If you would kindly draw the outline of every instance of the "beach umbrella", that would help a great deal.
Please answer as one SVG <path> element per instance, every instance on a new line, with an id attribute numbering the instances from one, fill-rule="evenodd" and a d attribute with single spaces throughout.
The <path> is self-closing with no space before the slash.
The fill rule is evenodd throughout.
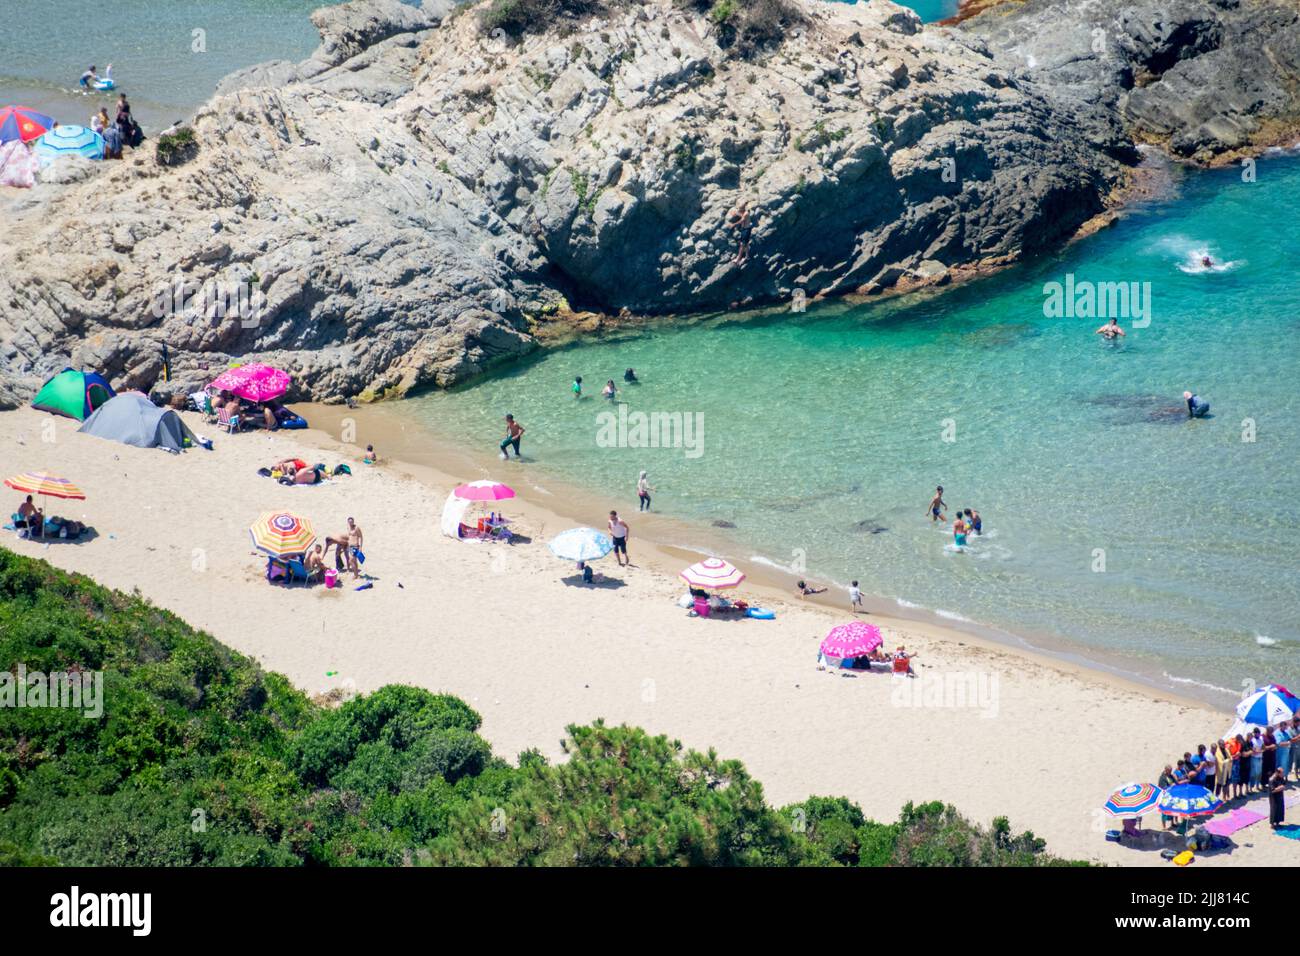
<path id="1" fill-rule="evenodd" d="M 852 621 L 834 626 L 821 643 L 819 650 L 824 657 L 843 660 L 867 655 L 882 645 L 883 639 L 879 629 L 876 625 L 860 621 Z"/>
<path id="2" fill-rule="evenodd" d="M 0 108 L 0 143 L 16 140 L 27 142 L 36 139 L 55 127 L 55 121 L 52 117 L 26 107 L 10 105 Z"/>
<path id="3" fill-rule="evenodd" d="M 85 127 L 74 125 L 60 125 L 41 135 L 34 144 L 34 152 L 41 164 L 45 165 L 63 156 L 79 156 L 98 161 L 104 157 L 104 138 L 98 133 Z"/>
<path id="4" fill-rule="evenodd" d="M 1148 783 L 1127 783 L 1111 793 L 1104 806 L 1104 810 L 1112 816 L 1124 818 L 1137 818 L 1152 810 L 1159 802 L 1165 791 Z"/>
<path id="5" fill-rule="evenodd" d="M 458 486 L 453 490 L 453 494 L 458 498 L 469 501 L 493 501 L 511 498 L 515 496 L 515 490 L 501 483 L 489 480 L 479 480 Z"/>
<path id="6" fill-rule="evenodd" d="M 252 402 L 265 402 L 281 397 L 287 390 L 292 378 L 286 372 L 261 363 L 253 363 L 228 370 L 218 376 L 208 387 L 220 391 L 228 391 L 239 397 Z"/>
<path id="7" fill-rule="evenodd" d="M 1173 786 L 1163 792 L 1157 802 L 1158 811 L 1166 816 L 1177 817 L 1207 816 L 1216 812 L 1223 806 L 1222 802 L 1203 786 L 1183 783 Z"/>
<path id="8" fill-rule="evenodd" d="M 86 496 L 81 489 L 68 479 L 42 472 L 27 472 L 4 479 L 5 485 L 19 492 L 68 499 L 84 500 Z"/>
<path id="9" fill-rule="evenodd" d="M 609 536 L 589 527 L 580 527 L 567 530 L 559 534 L 549 542 L 550 549 L 558 558 L 574 561 L 588 561 L 604 557 L 613 549 L 613 543 Z"/>
<path id="10" fill-rule="evenodd" d="M 719 589 L 736 587 L 745 579 L 746 575 L 724 559 L 712 557 L 689 566 L 678 575 L 693 587 L 704 589 Z"/>
<path id="11" fill-rule="evenodd" d="M 254 547 L 273 558 L 280 558 L 303 554 L 311 545 L 315 538 L 314 528 L 309 520 L 287 512 L 266 512 L 261 515 L 249 530 Z"/>
<path id="12" fill-rule="evenodd" d="M 1240 723 L 1267 727 L 1292 718 L 1300 709 L 1300 701 L 1275 684 L 1267 686 L 1242 700 L 1235 709 Z"/>

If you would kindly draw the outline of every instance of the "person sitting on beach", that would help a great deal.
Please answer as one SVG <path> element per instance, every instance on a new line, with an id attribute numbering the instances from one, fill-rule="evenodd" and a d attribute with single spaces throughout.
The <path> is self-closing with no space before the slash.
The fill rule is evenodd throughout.
<path id="1" fill-rule="evenodd" d="M 1119 337 L 1124 337 L 1127 335 L 1119 325 L 1117 318 L 1112 317 L 1109 322 L 1100 327 L 1094 334 L 1099 334 L 1108 340 L 1114 340 Z"/>
<path id="2" fill-rule="evenodd" d="M 28 530 L 29 536 L 41 536 L 44 524 L 43 512 L 34 505 L 32 495 L 28 495 L 18 508 L 17 513 L 19 520 Z"/>
<path id="3" fill-rule="evenodd" d="M 908 653 L 904 646 L 900 645 L 896 650 L 892 656 L 893 668 L 893 673 L 897 675 L 904 675 L 914 677 L 915 673 L 910 663 L 911 658 L 916 655 Z"/>
<path id="4" fill-rule="evenodd" d="M 309 575 L 318 572 L 323 576 L 325 568 L 322 545 L 316 544 L 312 550 L 304 556 L 304 566 Z"/>
<path id="5" fill-rule="evenodd" d="M 640 380 L 638 380 L 633 368 L 630 367 L 625 370 L 624 377 L 625 383 L 636 383 Z"/>
<path id="6" fill-rule="evenodd" d="M 824 587 L 819 588 L 808 586 L 804 580 L 799 580 L 796 586 L 796 592 L 799 597 L 803 597 L 824 592 L 828 589 Z"/>
<path id="7" fill-rule="evenodd" d="M 581 574 L 583 584 L 592 584 L 594 580 L 594 573 L 589 565 L 583 560 L 577 561 L 577 569 Z"/>
<path id="8" fill-rule="evenodd" d="M 373 445 L 368 444 L 366 447 L 366 453 L 363 462 L 369 465 L 377 464 L 379 459 L 377 454 L 374 449 Z"/>

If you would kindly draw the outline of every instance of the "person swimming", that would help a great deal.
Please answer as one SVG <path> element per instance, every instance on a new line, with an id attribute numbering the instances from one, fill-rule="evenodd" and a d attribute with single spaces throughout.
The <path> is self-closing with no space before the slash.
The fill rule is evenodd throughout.
<path id="1" fill-rule="evenodd" d="M 1210 407 L 1209 403 L 1205 401 L 1190 391 L 1184 391 L 1183 396 L 1187 406 L 1188 412 L 1190 418 L 1197 418 L 1204 417 L 1209 411 Z"/>
<path id="2" fill-rule="evenodd" d="M 1202 267 L 1208 269 L 1212 268 L 1214 264 L 1211 258 L 1207 255 L 1202 257 L 1201 262 Z"/>
<path id="3" fill-rule="evenodd" d="M 639 382 L 633 368 L 629 367 L 626 370 L 623 376 L 625 383 L 634 383 Z"/>
<path id="4" fill-rule="evenodd" d="M 1117 318 L 1112 317 L 1109 322 L 1096 330 L 1095 334 L 1099 334 L 1109 341 L 1113 341 L 1120 337 L 1124 337 L 1127 335 L 1119 325 Z"/>

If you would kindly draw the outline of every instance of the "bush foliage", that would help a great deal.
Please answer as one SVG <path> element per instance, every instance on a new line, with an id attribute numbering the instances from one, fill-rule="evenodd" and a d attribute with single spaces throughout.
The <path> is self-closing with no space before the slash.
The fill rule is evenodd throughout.
<path id="1" fill-rule="evenodd" d="M 287 682 L 144 601 L 0 548 L 0 669 L 38 671 L 92 670 L 104 673 L 103 716 L 89 719 L 79 710 L 0 707 L 0 866 L 70 865 L 249 866 L 450 864 L 457 865 L 1038 865 L 1054 862 L 1032 834 L 1014 835 L 1002 818 L 984 831 L 942 804 L 908 805 L 897 824 L 873 824 L 847 799 L 814 797 L 779 812 L 765 802 L 761 786 L 739 762 L 683 749 L 680 743 L 630 727 L 570 726 L 565 761 L 552 767 L 535 751 L 524 752 L 514 766 L 494 756 L 478 731 L 481 717 L 459 698 L 394 684 L 331 709 L 313 702 Z"/>

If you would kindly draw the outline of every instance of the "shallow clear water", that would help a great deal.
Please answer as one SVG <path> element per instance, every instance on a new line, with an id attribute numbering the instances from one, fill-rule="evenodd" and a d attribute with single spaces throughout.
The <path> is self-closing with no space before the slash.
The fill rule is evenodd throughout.
<path id="1" fill-rule="evenodd" d="M 1300 509 L 1295 500 L 1300 444 L 1300 303 L 1294 273 L 1300 258 L 1300 159 L 1262 161 L 1257 183 L 1243 183 L 1236 171 L 1190 174 L 1179 197 L 1153 205 L 1056 257 L 920 301 L 851 307 L 838 303 L 744 321 L 721 317 L 558 350 L 463 390 L 414 398 L 400 407 L 449 437 L 495 446 L 503 413 L 513 411 L 528 429 L 524 447 L 536 478 L 551 473 L 593 489 L 593 522 L 610 506 L 635 511 L 635 478 L 644 467 L 657 487 L 655 509 L 686 518 L 730 521 L 755 555 L 785 565 L 804 558 L 810 575 L 843 583 L 857 577 L 866 591 L 1018 633 L 1048 633 L 1126 656 L 1138 670 L 1234 689 L 1249 678 L 1300 682 L 1300 565 L 1295 546 Z M 1112 348 L 1093 333 L 1101 319 L 1045 317 L 1043 286 L 1071 272 L 1080 281 L 1150 282 L 1151 321 Z M 611 408 L 598 393 L 613 376 L 629 411 L 683 413 L 702 420 L 702 454 L 692 459 L 685 448 L 608 447 L 597 416 Z M 958 553 L 949 528 L 932 525 L 925 511 L 937 483 L 950 507 L 981 511 L 985 530 Z M 1212 418 L 1189 421 L 1180 397 L 1193 388 L 1212 404 Z M 576 402 L 569 391 L 573 375 L 583 375 L 588 397 Z M 643 384 L 622 388 L 622 371 L 635 366 Z M 1215 270 L 1199 271 L 1204 253 L 1216 262 Z"/>
<path id="2" fill-rule="evenodd" d="M 155 129 L 188 117 L 192 110 L 211 96 L 217 81 L 235 69 L 273 59 L 301 60 L 310 54 L 320 40 L 307 15 L 331 0 L 112 0 L 106 3 L 83 0 L 6 0 L 0 2 L 5 40 L 0 42 L 0 105 L 16 103 L 46 112 L 62 123 L 84 124 L 101 105 L 112 111 L 117 92 L 126 93 L 141 124 Z M 112 93 L 82 94 L 77 80 L 92 62 L 101 73 L 110 62 L 118 89 Z M 197 51 L 195 30 L 202 30 L 203 49 Z"/>

